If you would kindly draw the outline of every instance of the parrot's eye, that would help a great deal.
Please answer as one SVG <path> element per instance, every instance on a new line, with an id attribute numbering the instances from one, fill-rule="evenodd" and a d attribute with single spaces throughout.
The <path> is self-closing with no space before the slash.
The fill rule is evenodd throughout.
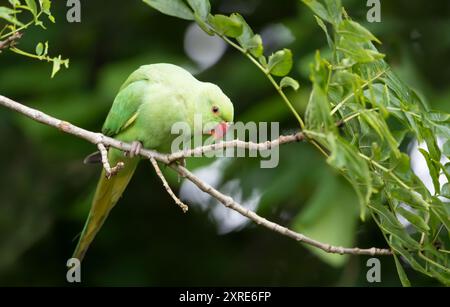
<path id="1" fill-rule="evenodd" d="M 213 106 L 212 108 L 212 112 L 216 114 L 219 112 L 219 107 L 217 106 Z"/>

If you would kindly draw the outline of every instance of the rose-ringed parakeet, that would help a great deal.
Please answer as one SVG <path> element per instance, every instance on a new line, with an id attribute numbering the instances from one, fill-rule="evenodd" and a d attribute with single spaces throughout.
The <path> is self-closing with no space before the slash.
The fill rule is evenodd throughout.
<path id="1" fill-rule="evenodd" d="M 82 260 L 89 246 L 110 212 L 121 196 L 129 182 L 138 164 L 140 158 L 137 154 L 141 147 L 167 152 L 172 141 L 176 136 L 171 133 L 171 126 L 177 122 L 185 122 L 194 132 L 194 117 L 201 118 L 203 126 L 202 133 L 207 134 L 218 130 L 211 130 L 211 124 L 224 129 L 226 123 L 232 122 L 234 112 L 232 103 L 219 87 L 211 83 L 202 82 L 193 77 L 189 72 L 175 65 L 169 64 L 154 64 L 142 66 L 132 73 L 121 87 L 115 99 L 103 126 L 102 131 L 105 135 L 110 136 L 122 141 L 132 143 L 134 149 L 126 155 L 121 151 L 110 147 L 108 153 L 108 159 L 112 167 L 119 162 L 124 162 L 124 167 L 116 174 L 108 179 L 104 169 L 99 180 L 87 220 L 74 253 L 73 257 Z"/>

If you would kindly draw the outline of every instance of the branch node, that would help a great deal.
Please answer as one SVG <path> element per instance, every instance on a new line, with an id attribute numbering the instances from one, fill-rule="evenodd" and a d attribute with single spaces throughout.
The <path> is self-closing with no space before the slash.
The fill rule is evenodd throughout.
<path id="1" fill-rule="evenodd" d="M 121 161 L 117 163 L 114 167 L 111 167 L 108 158 L 108 152 L 106 148 L 102 143 L 98 143 L 97 146 L 99 150 L 101 155 L 101 159 L 105 173 L 106 178 L 109 179 L 113 176 L 117 174 L 120 170 L 124 168 L 125 164 Z"/>

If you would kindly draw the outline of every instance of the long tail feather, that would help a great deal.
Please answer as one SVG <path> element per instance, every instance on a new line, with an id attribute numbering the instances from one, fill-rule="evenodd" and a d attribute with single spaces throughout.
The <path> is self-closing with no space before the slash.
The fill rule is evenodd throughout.
<path id="1" fill-rule="evenodd" d="M 106 219 L 109 213 L 121 196 L 128 184 L 136 168 L 140 158 L 135 158 L 133 159 L 126 159 L 124 168 L 117 174 L 109 179 L 106 178 L 104 170 L 103 170 L 96 189 L 89 215 L 86 222 L 75 250 L 72 257 L 82 261 L 90 245 Z M 117 159 L 118 153 L 112 150 L 111 149 L 109 156 L 110 162 L 115 164 Z"/>

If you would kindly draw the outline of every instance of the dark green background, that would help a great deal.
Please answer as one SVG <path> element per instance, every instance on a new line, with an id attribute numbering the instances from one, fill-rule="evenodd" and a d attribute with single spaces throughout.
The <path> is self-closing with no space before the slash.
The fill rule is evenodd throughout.
<path id="1" fill-rule="evenodd" d="M 254 225 L 220 236 L 214 221 L 208 211 L 194 205 L 186 216 L 174 205 L 148 163 L 142 163 L 125 194 L 111 215 L 89 251 L 82 268 L 83 285 L 242 285 L 293 286 L 322 285 L 369 286 L 365 279 L 367 257 L 350 257 L 343 266 L 330 266 L 295 241 Z M 37 42 L 50 40 L 50 54 L 71 58 L 70 68 L 62 70 L 54 79 L 50 79 L 51 65 L 22 57 L 7 51 L 0 55 L 0 93 L 28 105 L 88 129 L 99 131 L 120 83 L 139 65 L 160 62 L 194 65 L 184 53 L 183 41 L 188 22 L 162 15 L 139 1 L 82 1 L 82 23 L 70 23 L 65 21 L 65 1 L 54 1 L 53 9 L 57 22 L 45 31 L 32 27 L 20 42 L 21 49 L 33 50 Z M 77 234 L 81 231 L 100 168 L 81 164 L 84 156 L 95 150 L 94 145 L 33 122 L 6 109 L 0 110 L 0 285 L 65 285 L 65 263 L 74 249 Z M 322 223 L 321 232 L 341 235 L 358 247 L 387 246 L 373 222 L 361 223 L 358 219 L 358 205 L 351 189 L 327 167 L 321 156 L 306 143 L 282 147 L 279 167 L 271 170 L 259 168 L 258 160 L 249 158 L 236 160 L 225 171 L 223 183 L 237 178 L 245 200 L 255 189 L 263 192 L 258 212 L 281 224 L 302 228 Z M 365 24 L 366 1 L 342 1 L 352 18 L 368 26 L 383 42 L 381 48 L 390 63 L 402 78 L 419 91 L 434 108 L 450 111 L 450 34 L 450 2 L 445 0 L 426 4 L 422 1 L 382 1 L 382 23 Z M 237 121 L 280 121 L 283 132 L 295 131 L 297 123 L 263 75 L 239 53 L 229 48 L 221 61 L 196 77 L 218 84 L 234 102 Z M 316 49 L 326 49 L 326 41 L 309 10 L 298 1 L 213 0 L 213 12 L 232 13 L 223 4 L 233 8 L 245 4 L 255 10 L 244 16 L 257 32 L 273 23 L 283 23 L 296 38 L 290 45 L 276 45 L 277 48 L 287 47 L 293 50 L 295 62 L 293 76 L 300 80 L 301 90 L 293 98 L 298 109 L 303 112 L 309 94 L 308 65 Z M 400 285 L 392 258 L 382 258 L 382 285 Z M 406 268 L 413 285 L 435 285 L 435 281 L 427 279 Z M 189 168 L 210 163 L 208 159 L 188 160 Z M 172 186 L 178 190 L 177 178 L 170 176 Z M 352 225 L 348 234 L 339 232 L 347 225 Z M 333 223 L 322 221 L 323 216 L 328 216 Z"/>

